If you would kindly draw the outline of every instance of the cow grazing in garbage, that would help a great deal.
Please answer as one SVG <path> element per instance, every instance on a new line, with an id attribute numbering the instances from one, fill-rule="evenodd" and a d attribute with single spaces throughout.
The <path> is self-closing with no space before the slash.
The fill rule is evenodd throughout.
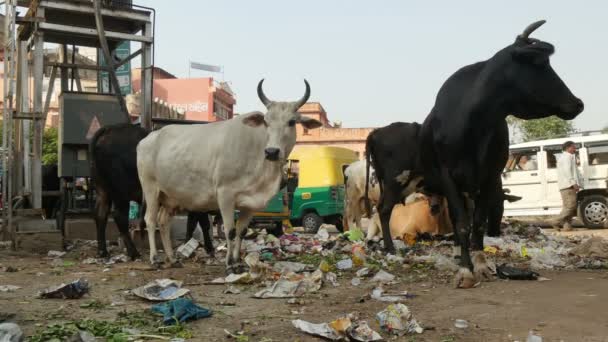
<path id="1" fill-rule="evenodd" d="M 366 170 L 365 168 L 366 164 L 364 160 L 360 160 L 352 163 L 344 170 L 346 184 L 345 199 L 345 225 L 352 229 L 353 227 L 362 228 L 361 221 L 362 217 L 366 211 L 365 200 L 365 185 L 366 179 L 365 174 Z M 375 175 L 375 171 L 372 168 L 369 183 L 369 199 L 372 203 L 372 205 L 376 205 L 379 199 L 380 193 L 377 179 Z M 367 211 L 366 216 L 369 218 L 373 215 Z"/>
<path id="2" fill-rule="evenodd" d="M 456 246 L 455 253 L 460 255 L 460 268 L 455 277 L 456 286 L 467 288 L 489 276 L 490 272 L 483 253 L 477 252 L 483 250 L 483 231 L 481 227 L 488 214 L 488 205 L 497 202 L 493 197 L 501 194 L 499 181 L 501 172 L 508 158 L 508 128 L 505 118 L 510 114 L 523 119 L 534 119 L 555 115 L 562 119 L 571 120 L 584 110 L 583 102 L 572 93 L 552 68 L 549 59 L 555 48 L 550 44 L 528 36 L 545 22 L 540 21 L 530 25 L 516 39 L 514 43 L 501 50 L 488 60 L 464 67 L 448 78 L 439 91 L 433 108 L 423 124 L 420 133 L 420 152 L 424 173 L 424 184 L 426 191 L 447 197 L 451 220 L 454 226 Z M 476 251 L 472 259 L 471 250 Z"/>
<path id="3" fill-rule="evenodd" d="M 243 266 L 240 262 L 241 241 L 254 211 L 262 209 L 278 191 L 282 177 L 282 166 L 295 144 L 297 122 L 309 129 L 320 127 L 322 122 L 301 115 L 297 110 L 309 99 L 310 89 L 307 81 L 305 95 L 296 102 L 277 102 L 269 100 L 263 92 L 261 79 L 257 87 L 258 96 L 267 109 L 267 113 L 253 112 L 228 120 L 201 125 L 183 126 L 170 125 L 149 134 L 137 147 L 137 167 L 147 208 L 145 218 L 148 229 L 160 228 L 163 246 L 170 262 L 174 263 L 168 227 L 175 210 L 181 208 L 192 211 L 219 210 L 223 219 L 227 241 L 226 267 L 228 272 L 240 271 Z M 150 240 L 150 262 L 155 263 L 159 262 L 154 242 Z M 236 229 L 233 218 L 235 208 L 240 211 Z"/>
<path id="4" fill-rule="evenodd" d="M 91 175 L 95 185 L 96 199 L 94 214 L 97 229 L 98 253 L 100 257 L 109 257 L 106 245 L 106 229 L 108 216 L 113 204 L 114 208 L 113 216 L 122 238 L 126 246 L 128 255 L 133 259 L 139 258 L 139 254 L 129 234 L 128 220 L 129 202 L 133 201 L 142 204 L 142 191 L 137 172 L 136 148 L 138 143 L 149 134 L 144 128 L 126 123 L 102 127 L 96 132 L 91 140 L 89 148 L 91 164 Z M 204 213 L 189 213 L 188 218 L 187 240 L 191 237 L 197 222 L 201 225 L 206 253 L 211 255 L 214 251 L 211 239 L 208 216 Z"/>

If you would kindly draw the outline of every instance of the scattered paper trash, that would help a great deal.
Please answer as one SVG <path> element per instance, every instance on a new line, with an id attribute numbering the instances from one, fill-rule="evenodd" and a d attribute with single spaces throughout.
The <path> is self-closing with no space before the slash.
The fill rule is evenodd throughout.
<path id="1" fill-rule="evenodd" d="M 370 271 L 367 267 L 364 267 L 356 272 L 357 277 L 365 277 L 369 275 Z"/>
<path id="2" fill-rule="evenodd" d="M 371 298 L 379 301 L 388 302 L 399 302 L 404 300 L 409 299 L 414 297 L 414 295 L 410 294 L 406 291 L 394 293 L 385 293 L 383 288 L 379 286 L 372 290 Z"/>
<path id="3" fill-rule="evenodd" d="M 395 277 L 395 276 L 383 270 L 379 270 L 376 274 L 371 280 L 372 282 L 387 283 L 394 281 Z"/>
<path id="4" fill-rule="evenodd" d="M 403 335 L 407 333 L 416 333 L 421 334 L 424 330 L 413 317 L 407 306 L 403 304 L 399 303 L 389 305 L 386 309 L 378 313 L 376 316 L 381 328 L 385 331 L 397 335 Z"/>
<path id="5" fill-rule="evenodd" d="M 51 298 L 68 299 L 78 299 L 85 295 L 89 290 L 89 285 L 87 281 L 83 279 L 79 279 L 67 284 L 63 284 L 56 286 L 50 287 L 39 292 L 38 297 L 47 299 Z"/>
<path id="6" fill-rule="evenodd" d="M 507 266 L 503 264 L 503 265 L 496 267 L 497 276 L 502 279 L 521 280 L 538 280 L 539 274 L 535 272 L 528 270 L 521 269 L 513 267 Z"/>
<path id="7" fill-rule="evenodd" d="M 10 285 L 0 285 L 0 292 L 13 292 L 21 288 L 20 286 Z"/>
<path id="8" fill-rule="evenodd" d="M 351 314 L 345 317 L 341 317 L 329 323 L 321 323 L 317 324 L 301 320 L 293 320 L 292 323 L 296 328 L 308 334 L 325 338 L 325 339 L 337 341 L 340 340 L 355 341 L 364 342 L 381 341 L 382 337 L 377 332 L 373 331 L 365 321 L 358 321 L 355 314 Z"/>
<path id="9" fill-rule="evenodd" d="M 306 293 L 315 292 L 319 290 L 322 284 L 323 272 L 318 270 L 310 274 L 299 275 L 291 273 L 283 276 L 271 286 L 258 292 L 253 296 L 256 298 L 284 298 L 299 297 Z"/>
<path id="10" fill-rule="evenodd" d="M 292 321 L 293 326 L 298 329 L 306 333 L 311 335 L 318 336 L 331 340 L 337 341 L 343 339 L 343 337 L 331 327 L 330 327 L 328 323 L 324 323 L 316 324 L 298 319 Z"/>
<path id="11" fill-rule="evenodd" d="M 21 328 L 17 324 L 13 323 L 0 323 L 0 342 L 19 342 L 23 340 L 23 334 Z"/>
<path id="12" fill-rule="evenodd" d="M 325 242 L 329 240 L 329 234 L 326 228 L 319 228 L 319 229 L 314 237 L 317 240 L 322 241 L 320 242 Z"/>
<path id="13" fill-rule="evenodd" d="M 118 263 L 124 263 L 128 262 L 128 258 L 127 256 L 123 254 L 119 254 L 112 257 L 104 264 L 109 265 L 110 265 Z"/>
<path id="14" fill-rule="evenodd" d="M 234 286 L 229 286 L 222 292 L 225 294 L 239 294 L 241 293 L 240 289 Z"/>
<path id="15" fill-rule="evenodd" d="M 183 296 L 191 291 L 181 287 L 183 282 L 170 279 L 157 279 L 141 287 L 131 290 L 131 293 L 139 297 L 152 301 L 162 301 L 173 300 Z"/>
<path id="16" fill-rule="evenodd" d="M 198 247 L 199 245 L 199 241 L 193 238 L 190 239 L 190 240 L 176 249 L 176 253 L 181 257 L 186 259 L 190 257 Z"/>
<path id="17" fill-rule="evenodd" d="M 335 287 L 339 287 L 339 284 L 337 280 L 337 276 L 335 273 L 331 272 L 327 272 L 326 274 L 325 272 L 325 278 L 323 279 L 333 285 Z"/>
<path id="18" fill-rule="evenodd" d="M 158 304 L 152 306 L 152 311 L 163 315 L 163 323 L 166 325 L 172 325 L 178 323 L 182 323 L 189 320 L 194 320 L 208 317 L 212 315 L 212 311 L 208 309 L 196 305 L 191 299 L 179 298 L 164 303 Z"/>
<path id="19" fill-rule="evenodd" d="M 281 273 L 287 273 L 292 272 L 296 273 L 303 272 L 307 267 L 307 265 L 302 263 L 297 262 L 279 261 L 274 264 L 273 269 L 275 271 Z"/>
<path id="20" fill-rule="evenodd" d="M 465 329 L 469 326 L 467 321 L 462 319 L 456 319 L 454 323 L 454 326 L 459 329 Z"/>
<path id="21" fill-rule="evenodd" d="M 66 252 L 61 251 L 49 250 L 47 256 L 50 257 L 55 258 L 59 258 L 63 257 L 66 253 Z"/>
<path id="22" fill-rule="evenodd" d="M 82 264 L 98 264 L 99 262 L 100 261 L 96 258 L 88 258 L 84 260 L 83 259 Z"/>
<path id="23" fill-rule="evenodd" d="M 542 342 L 542 337 L 537 335 L 532 331 L 530 331 L 527 337 L 526 342 Z"/>
<path id="24" fill-rule="evenodd" d="M 352 259 L 348 258 L 349 259 L 344 259 L 337 262 L 336 265 L 337 269 L 341 270 L 345 270 L 352 269 L 353 265 L 353 263 Z"/>

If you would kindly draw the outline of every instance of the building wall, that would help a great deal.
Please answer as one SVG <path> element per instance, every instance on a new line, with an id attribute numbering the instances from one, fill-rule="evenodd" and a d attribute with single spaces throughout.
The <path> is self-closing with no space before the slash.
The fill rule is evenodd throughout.
<path id="1" fill-rule="evenodd" d="M 347 148 L 356 152 L 361 160 L 364 158 L 365 148 L 365 143 L 368 135 L 375 128 L 349 128 L 335 127 L 330 124 L 327 113 L 320 103 L 307 103 L 298 110 L 303 115 L 316 119 L 322 122 L 323 126 L 319 128 L 310 130 L 304 129 L 301 125 L 297 125 L 297 132 L 296 145 L 334 146 Z"/>

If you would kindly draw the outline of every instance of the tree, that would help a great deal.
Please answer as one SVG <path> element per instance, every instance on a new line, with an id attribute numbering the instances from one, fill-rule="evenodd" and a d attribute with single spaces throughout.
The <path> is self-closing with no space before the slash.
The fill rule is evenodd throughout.
<path id="1" fill-rule="evenodd" d="M 529 141 L 565 137 L 576 130 L 572 121 L 566 121 L 555 116 L 551 116 L 546 118 L 529 120 L 524 120 L 511 116 L 507 117 L 507 121 L 512 131 L 517 131 L 518 134 L 523 141 Z"/>
<path id="2" fill-rule="evenodd" d="M 42 154 L 42 163 L 46 165 L 55 164 L 58 162 L 58 129 L 54 127 L 50 127 L 44 131 L 43 139 Z"/>

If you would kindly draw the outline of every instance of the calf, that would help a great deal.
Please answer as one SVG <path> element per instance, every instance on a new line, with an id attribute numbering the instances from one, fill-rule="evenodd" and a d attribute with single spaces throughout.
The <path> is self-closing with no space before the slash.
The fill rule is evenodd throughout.
<path id="1" fill-rule="evenodd" d="M 309 99 L 310 89 L 307 81 L 305 95 L 296 102 L 276 102 L 268 99 L 262 89 L 263 80 L 258 83 L 258 97 L 268 110 L 266 114 L 255 112 L 235 117 L 229 120 L 200 125 L 182 126 L 170 125 L 151 133 L 141 141 L 137 148 L 137 168 L 147 208 L 145 219 L 148 229 L 154 231 L 156 227 L 160 227 L 162 242 L 169 261 L 174 263 L 168 227 L 175 211 L 181 208 L 194 211 L 220 210 L 227 238 L 227 249 L 226 266 L 228 271 L 241 271 L 240 256 L 241 241 L 254 211 L 263 209 L 279 189 L 282 177 L 282 166 L 295 145 L 297 122 L 309 130 L 321 126 L 321 122 L 299 114 L 298 109 Z M 150 260 L 153 264 L 158 262 L 154 239 L 150 239 Z M 240 211 L 235 230 L 233 216 L 236 208 Z"/>
<path id="2" fill-rule="evenodd" d="M 127 253 L 134 260 L 140 256 L 129 234 L 128 220 L 129 202 L 133 201 L 142 204 L 142 194 L 141 185 L 137 174 L 136 155 L 136 145 L 149 134 L 144 128 L 130 124 L 117 124 L 100 128 L 94 135 L 90 143 L 91 177 L 95 184 L 96 200 L 94 214 L 97 229 L 98 253 L 100 257 L 108 257 L 105 232 L 108 218 L 112 205 L 114 205 L 113 217 L 127 248 Z M 187 239 L 191 238 L 197 223 L 201 226 L 203 232 L 205 251 L 212 256 L 214 251 L 209 230 L 209 222 L 207 213 L 190 213 L 188 217 L 187 230 Z M 155 232 L 151 231 L 151 237 L 154 238 Z"/>
<path id="3" fill-rule="evenodd" d="M 351 163 L 344 171 L 346 185 L 345 200 L 345 226 L 350 227 L 356 227 L 361 228 L 361 220 L 363 215 L 366 210 L 364 200 L 365 200 L 366 162 L 362 160 Z M 370 178 L 370 191 L 368 196 L 373 205 L 377 204 L 380 194 L 378 183 L 375 174 L 375 170 L 371 170 L 372 175 Z M 371 218 L 371 213 L 367 211 L 367 217 Z"/>
<path id="4" fill-rule="evenodd" d="M 433 108 L 420 129 L 420 154 L 423 166 L 426 191 L 447 196 L 451 220 L 454 225 L 456 247 L 455 251 L 460 257 L 460 268 L 454 281 L 458 287 L 471 287 L 475 282 L 488 276 L 489 272 L 483 253 L 477 253 L 472 259 L 470 251 L 483 251 L 483 224 L 501 192 L 500 174 L 508 158 L 508 128 L 505 118 L 510 114 L 523 119 L 535 119 L 554 115 L 567 120 L 574 119 L 584 108 L 583 102 L 574 96 L 552 68 L 549 59 L 555 48 L 550 44 L 528 36 L 545 22 L 541 21 L 528 26 L 516 39 L 514 43 L 501 50 L 488 60 L 464 67 L 448 78 L 439 91 Z"/>

